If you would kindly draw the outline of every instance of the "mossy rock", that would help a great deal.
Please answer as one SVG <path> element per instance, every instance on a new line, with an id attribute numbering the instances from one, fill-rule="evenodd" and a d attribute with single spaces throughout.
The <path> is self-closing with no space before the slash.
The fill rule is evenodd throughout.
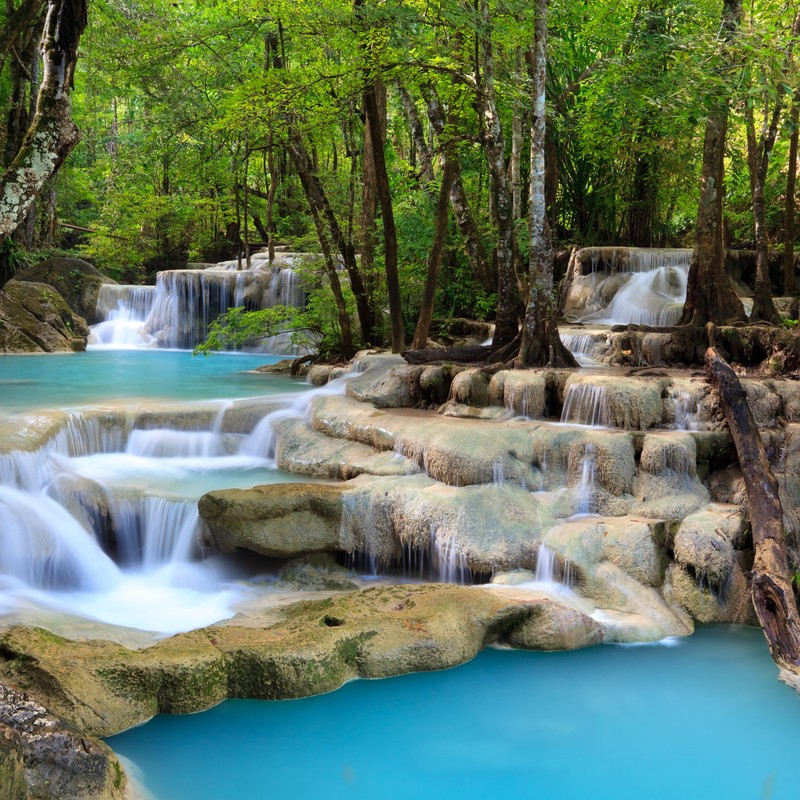
<path id="1" fill-rule="evenodd" d="M 98 296 L 102 284 L 115 284 L 113 280 L 104 275 L 89 263 L 81 259 L 56 257 L 44 261 L 17 274 L 16 281 L 48 284 L 58 291 L 72 310 L 92 323 L 97 321 L 95 316 Z"/>
<path id="2" fill-rule="evenodd" d="M 89 332 L 85 320 L 73 313 L 61 295 L 47 284 L 17 281 L 8 282 L 0 293 L 0 352 L 11 353 L 55 352 L 72 352 L 85 350 Z"/>

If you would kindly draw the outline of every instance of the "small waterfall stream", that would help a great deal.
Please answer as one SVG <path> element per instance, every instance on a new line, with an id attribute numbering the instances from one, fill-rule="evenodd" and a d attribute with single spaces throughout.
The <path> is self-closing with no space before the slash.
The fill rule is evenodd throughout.
<path id="1" fill-rule="evenodd" d="M 622 324 L 637 324 L 657 327 L 675 325 L 679 319 L 686 296 L 688 275 L 692 253 L 690 249 L 630 249 L 620 263 L 613 264 L 608 272 L 597 271 L 594 263 L 591 275 L 581 276 L 580 283 L 593 286 L 589 303 L 590 310 L 579 317 L 579 322 L 609 325 Z"/>
<path id="2" fill-rule="evenodd" d="M 279 305 L 304 307 L 306 299 L 298 271 L 292 265 L 291 254 L 280 254 L 284 257 L 271 268 L 264 259 L 254 259 L 250 270 L 237 270 L 235 262 L 226 262 L 207 269 L 170 270 L 158 273 L 155 286 L 122 286 L 110 284 L 101 286 L 96 311 L 99 322 L 91 327 L 90 345 L 112 348 L 159 347 L 178 349 L 190 349 L 205 339 L 210 325 L 219 315 L 234 307 L 258 309 Z M 296 353 L 287 336 L 269 338 L 270 352 Z"/>

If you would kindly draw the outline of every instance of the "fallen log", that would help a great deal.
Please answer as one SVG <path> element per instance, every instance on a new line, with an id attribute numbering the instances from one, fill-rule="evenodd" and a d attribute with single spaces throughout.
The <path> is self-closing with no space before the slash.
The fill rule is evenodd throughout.
<path id="1" fill-rule="evenodd" d="M 752 601 L 773 659 L 780 668 L 780 679 L 800 690 L 800 619 L 791 580 L 783 526 L 783 515 L 776 481 L 771 471 L 760 434 L 741 383 L 729 365 L 712 346 L 706 352 L 706 369 L 709 380 L 717 391 L 738 457 L 748 497 L 748 510 L 754 546 L 754 562 L 750 577 Z"/>

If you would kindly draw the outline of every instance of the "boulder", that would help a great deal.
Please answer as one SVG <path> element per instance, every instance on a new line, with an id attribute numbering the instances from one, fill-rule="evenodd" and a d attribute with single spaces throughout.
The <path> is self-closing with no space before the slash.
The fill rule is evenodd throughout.
<path id="1" fill-rule="evenodd" d="M 73 311 L 91 323 L 98 321 L 95 316 L 98 296 L 102 284 L 111 284 L 116 283 L 84 260 L 72 258 L 55 257 L 46 260 L 17 274 L 15 280 L 47 284 L 56 289 Z"/>
<path id="2" fill-rule="evenodd" d="M 340 549 L 339 532 L 342 514 L 342 485 L 286 483 L 254 487 L 246 490 L 232 489 L 209 492 L 201 498 L 198 505 L 203 524 L 202 543 L 215 551 L 230 552 L 243 548 L 265 556 L 285 558 L 311 552 Z"/>
<path id="3" fill-rule="evenodd" d="M 424 368 L 419 366 L 409 366 L 400 355 L 378 355 L 366 356 L 359 354 L 354 362 L 360 365 L 367 364 L 365 371 L 348 382 L 347 395 L 361 402 L 369 403 L 378 408 L 414 407 L 420 401 L 419 381 Z"/>
<path id="4" fill-rule="evenodd" d="M 527 618 L 515 626 L 505 638 L 505 642 L 512 647 L 519 649 L 550 651 L 571 650 L 595 645 L 603 642 L 603 627 L 600 623 L 576 608 L 555 602 L 551 599 L 544 599 L 540 602 L 531 604 Z"/>
<path id="5" fill-rule="evenodd" d="M 25 693 L 0 683 L 0 800 L 122 800 L 125 794 L 126 778 L 116 757 L 105 744 L 85 734 L 78 734 Z"/>
<path id="6" fill-rule="evenodd" d="M 60 294 L 47 284 L 11 280 L 0 292 L 0 352 L 10 353 L 59 352 L 75 352 L 85 350 L 89 332 L 84 319 L 74 314 Z"/>

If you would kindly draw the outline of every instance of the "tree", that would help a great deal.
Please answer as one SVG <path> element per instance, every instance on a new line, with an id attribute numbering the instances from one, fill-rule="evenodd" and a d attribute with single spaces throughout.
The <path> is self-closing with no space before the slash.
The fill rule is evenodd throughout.
<path id="1" fill-rule="evenodd" d="M 723 195 L 725 144 L 728 122 L 730 90 L 726 79 L 734 62 L 735 36 L 743 15 L 741 0 L 724 0 L 721 34 L 724 49 L 720 57 L 720 78 L 716 95 L 710 99 L 704 138 L 703 157 L 694 247 L 688 280 L 687 295 L 680 324 L 703 325 L 710 320 L 719 323 L 745 319 L 744 310 L 725 273 L 724 258 L 722 205 Z"/>
<path id="2" fill-rule="evenodd" d="M 536 0 L 534 38 L 529 55 L 532 75 L 531 94 L 532 121 L 531 126 L 528 222 L 530 240 L 529 253 L 530 289 L 522 330 L 522 339 L 515 365 L 522 367 L 548 364 L 552 366 L 577 366 L 575 359 L 561 342 L 558 330 L 557 308 L 553 288 L 553 253 L 551 233 L 547 217 L 545 180 L 546 112 L 546 88 L 547 0 Z"/>
<path id="3" fill-rule="evenodd" d="M 756 255 L 756 277 L 754 291 L 754 303 L 750 318 L 752 322 L 761 320 L 779 324 L 780 320 L 772 298 L 768 256 L 769 243 L 766 225 L 765 188 L 770 160 L 778 133 L 787 90 L 786 73 L 791 62 L 794 42 L 800 32 L 800 12 L 792 22 L 790 38 L 779 73 L 777 86 L 752 87 L 745 101 L 745 116 L 747 140 L 748 164 L 750 179 Z M 756 132 L 755 107 L 758 93 L 763 95 L 760 130 Z M 797 168 L 790 165 L 790 171 Z"/>
<path id="4" fill-rule="evenodd" d="M 37 100 L 37 110 L 17 154 L 0 179 L 0 236 L 9 236 L 24 217 L 32 203 L 77 143 L 80 134 L 71 117 L 71 93 L 79 40 L 87 21 L 87 0 L 51 0 L 47 5 L 42 42 L 43 74 Z"/>

